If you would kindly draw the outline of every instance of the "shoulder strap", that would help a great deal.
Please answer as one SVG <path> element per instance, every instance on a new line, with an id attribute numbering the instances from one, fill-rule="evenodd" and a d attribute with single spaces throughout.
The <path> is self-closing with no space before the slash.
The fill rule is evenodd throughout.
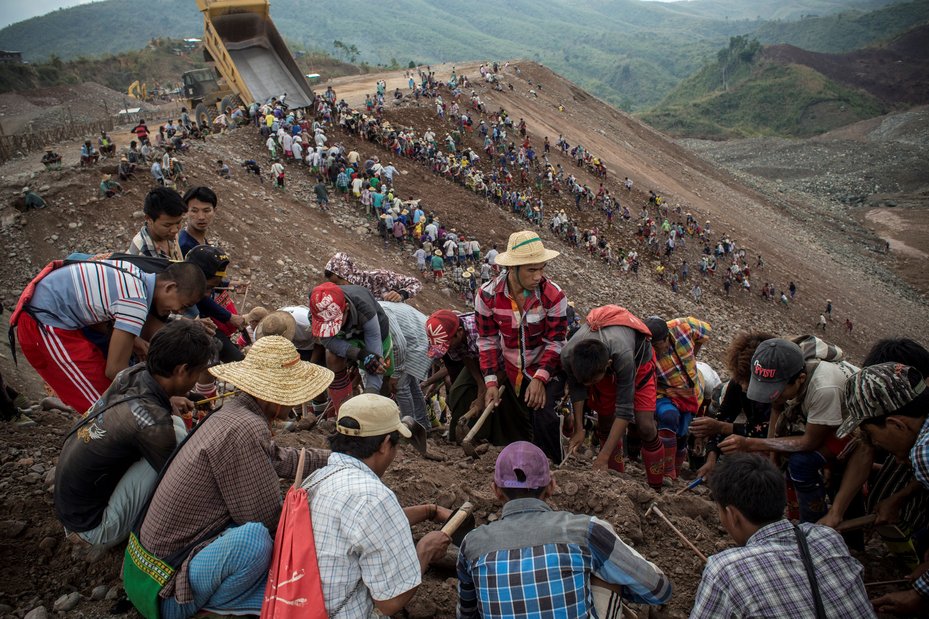
<path id="1" fill-rule="evenodd" d="M 130 400 L 142 398 L 140 394 L 123 397 L 108 404 L 100 410 L 90 415 L 85 415 L 68 433 L 63 439 L 62 444 L 67 441 L 70 437 L 82 427 L 98 417 L 103 413 L 117 405 Z"/>
<path id="2" fill-rule="evenodd" d="M 820 594 L 818 583 L 815 573 L 806 537 L 805 535 L 797 524 L 793 524 L 794 531 L 798 542 L 801 558 L 807 573 L 815 606 L 816 615 L 816 619 L 827 619 L 827 618 Z"/>

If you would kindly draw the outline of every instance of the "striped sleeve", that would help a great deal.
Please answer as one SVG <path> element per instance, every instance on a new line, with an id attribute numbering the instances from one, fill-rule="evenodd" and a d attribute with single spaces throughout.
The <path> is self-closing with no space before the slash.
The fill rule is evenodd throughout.
<path id="1" fill-rule="evenodd" d="M 591 517 L 588 532 L 589 544 L 591 551 L 594 574 L 607 582 L 625 587 L 628 592 L 623 595 L 634 602 L 655 605 L 665 604 L 670 598 L 672 593 L 671 581 L 661 570 L 623 542 L 616 534 L 610 524 L 595 517 Z"/>
<path id="2" fill-rule="evenodd" d="M 142 272 L 134 267 L 128 268 L 128 263 L 120 263 L 120 269 L 127 269 L 129 273 L 118 269 L 103 267 L 96 268 L 107 270 L 101 279 L 106 282 L 109 305 L 109 310 L 115 320 L 114 328 L 139 336 L 147 319 L 152 300 L 148 296 Z"/>
<path id="3" fill-rule="evenodd" d="M 560 287 L 546 280 L 542 294 L 542 302 L 545 312 L 545 327 L 542 337 L 544 350 L 539 361 L 539 367 L 534 377 L 547 382 L 560 368 L 560 353 L 566 342 L 567 328 L 567 299 Z"/>

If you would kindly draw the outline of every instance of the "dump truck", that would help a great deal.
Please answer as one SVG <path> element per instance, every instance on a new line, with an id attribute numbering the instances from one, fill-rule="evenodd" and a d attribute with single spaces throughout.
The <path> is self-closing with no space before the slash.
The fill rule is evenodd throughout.
<path id="1" fill-rule="evenodd" d="M 206 61 L 213 63 L 213 68 L 198 69 L 186 72 L 182 76 L 184 95 L 194 116 L 199 123 L 209 123 L 219 112 L 240 103 L 249 105 L 253 102 L 263 103 L 273 97 L 280 98 L 286 94 L 285 103 L 291 108 L 309 107 L 313 102 L 314 94 L 270 17 L 270 0 L 196 0 L 204 19 L 203 51 Z"/>

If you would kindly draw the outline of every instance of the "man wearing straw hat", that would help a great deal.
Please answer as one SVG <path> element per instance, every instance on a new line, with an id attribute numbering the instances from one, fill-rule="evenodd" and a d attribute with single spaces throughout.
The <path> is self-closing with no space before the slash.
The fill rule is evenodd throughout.
<path id="1" fill-rule="evenodd" d="M 414 545 L 409 526 L 429 520 L 444 522 L 452 515 L 450 511 L 432 504 L 401 508 L 396 496 L 381 480 L 395 458 L 400 435 L 409 439 L 411 432 L 401 421 L 398 405 L 388 398 L 373 394 L 361 394 L 347 401 L 340 409 L 335 432 L 328 438 L 332 451 L 327 465 L 308 478 L 304 484 L 308 496 L 319 568 L 327 612 L 331 617 L 371 617 L 375 608 L 385 616 L 392 616 L 406 606 L 414 595 L 429 564 L 445 556 L 450 538 L 440 530 L 428 533 Z"/>
<path id="2" fill-rule="evenodd" d="M 561 289 L 543 275 L 546 263 L 560 254 L 556 251 L 546 249 L 535 231 L 522 231 L 510 234 L 507 250 L 496 257 L 496 264 L 505 268 L 501 275 L 482 286 L 474 300 L 479 337 L 478 342 L 481 369 L 486 387 L 485 405 L 497 402 L 497 413 L 491 417 L 491 440 L 499 445 L 529 437 L 557 464 L 562 460 L 559 417 L 554 408 L 565 391 L 560 362 L 560 353 L 565 343 L 567 328 L 567 300 Z M 509 384 L 502 403 L 498 402 L 500 385 L 504 380 Z"/>
<path id="3" fill-rule="evenodd" d="M 545 501 L 557 490 L 546 455 L 535 445 L 521 441 L 510 444 L 501 451 L 496 461 L 493 482 L 494 495 L 504 505 L 500 519 L 474 529 L 463 540 L 458 557 L 459 599 L 457 616 L 461 619 L 519 617 L 618 617 L 606 610 L 620 607 L 610 595 L 611 585 L 619 585 L 623 598 L 633 602 L 655 605 L 664 604 L 671 598 L 671 581 L 660 569 L 622 541 L 609 523 L 592 516 L 553 510 Z M 604 582 L 598 587 L 592 587 L 594 577 Z M 608 601 L 600 605 L 600 591 Z"/>
<path id="4" fill-rule="evenodd" d="M 277 446 L 271 438 L 270 423 L 294 406 L 307 402 L 327 388 L 334 375 L 330 370 L 301 360 L 295 346 L 280 336 L 267 336 L 254 343 L 243 361 L 216 366 L 209 370 L 217 378 L 235 386 L 239 394 L 203 421 L 173 458 L 157 486 L 138 538 L 144 548 L 161 559 L 183 554 L 177 570 L 159 593 L 161 617 L 167 619 L 192 616 L 201 609 L 230 614 L 260 614 L 282 499 L 279 479 L 295 477 L 299 450 Z M 325 465 L 329 452 L 310 448 L 306 454 L 310 472 Z"/>

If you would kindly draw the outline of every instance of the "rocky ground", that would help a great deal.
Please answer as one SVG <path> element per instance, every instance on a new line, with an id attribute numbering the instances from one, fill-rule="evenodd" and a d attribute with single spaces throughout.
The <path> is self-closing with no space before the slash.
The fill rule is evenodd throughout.
<path id="1" fill-rule="evenodd" d="M 881 241 L 830 200 L 740 172 L 724 170 L 599 101 L 540 66 L 520 62 L 521 75 L 507 69 L 515 90 L 499 93 L 475 86 L 492 110 L 504 106 L 514 118 L 525 117 L 535 141 L 548 134 L 553 144 L 560 132 L 603 158 L 610 170 L 609 187 L 628 175 L 636 181 L 634 192 L 620 195 L 635 213 L 652 187 L 668 197 L 669 203 L 712 223 L 718 234 L 728 233 L 767 262 L 754 287 L 768 280 L 781 288 L 794 279 L 801 290 L 790 311 L 762 301 L 757 293 L 724 295 L 719 277 L 706 280 L 701 304 L 685 293 L 675 294 L 653 276 L 656 260 L 645 257 L 638 277 L 626 276 L 541 231 L 547 245 L 564 252 L 548 269 L 581 311 L 605 303 L 623 304 L 639 314 L 696 315 L 714 324 L 713 342 L 700 354 L 718 368 L 726 344 L 739 329 L 760 328 L 787 335 L 811 330 L 826 298 L 833 298 L 837 317 L 852 316 L 856 326 L 852 335 L 831 324 L 827 336 L 858 359 L 876 338 L 903 334 L 920 339 L 929 325 L 925 299 L 895 274 L 896 257 L 867 251 Z M 317 210 L 307 172 L 290 167 L 287 190 L 278 191 L 241 172 L 236 163 L 250 157 L 265 162 L 265 149 L 253 130 L 242 129 L 195 144 L 182 159 L 191 184 L 210 184 L 220 198 L 214 241 L 231 254 L 233 276 L 252 281 L 248 297 L 237 299 L 243 311 L 259 303 L 270 307 L 305 302 L 307 288 L 321 280 L 323 264 L 335 250 L 345 251 L 369 266 L 385 266 L 415 276 L 412 247 L 383 246 L 357 205 L 336 200 L 328 214 Z M 110 617 L 113 600 L 91 601 L 118 586 L 119 552 L 89 561 L 64 540 L 52 510 L 49 487 L 61 440 L 72 420 L 58 411 L 36 413 L 37 427 L 8 427 L 0 440 L 0 570 L 0 615 L 20 617 L 42 605 L 51 615 L 60 596 L 77 593 L 58 605 L 76 604 L 69 616 Z M 0 302 L 9 309 L 26 282 L 49 261 L 73 251 L 123 250 L 141 224 L 141 204 L 151 182 L 143 169 L 118 198 L 100 201 L 96 196 L 100 175 L 111 163 L 87 171 L 77 167 L 77 142 L 55 145 L 65 157 L 64 171 L 44 173 L 36 155 L 0 166 L 0 233 L 6 257 L 0 264 Z M 638 469 L 619 477 L 592 475 L 584 460 L 557 473 L 562 492 L 553 501 L 562 508 L 595 513 L 611 521 L 627 540 L 673 575 L 676 599 L 659 616 L 686 616 L 701 571 L 698 561 L 643 514 L 653 499 L 708 554 L 728 544 L 709 503 L 699 495 L 678 500 L 646 489 Z M 462 458 L 460 448 L 436 443 L 434 448 L 448 458 L 445 464 L 425 463 L 408 450 L 387 479 L 405 504 L 440 499 L 444 502 L 477 501 L 480 521 L 490 519 L 494 512 L 488 488 L 492 452 L 474 464 Z M 395 184 L 402 197 L 418 198 L 446 224 L 475 235 L 485 249 L 526 225 L 523 220 L 432 174 L 420 165 L 403 159 L 393 161 L 402 172 Z M 411 609 L 413 616 L 450 617 L 455 602 L 449 567 L 430 572 L 424 593 Z M 45 392 L 28 365 L 13 366 L 7 343 L 0 345 L 0 369 L 7 380 L 38 402 Z M 405 105 L 387 113 L 394 125 L 442 129 L 430 106 Z M 449 288 L 428 283 L 411 304 L 428 313 L 440 307 L 465 307 Z M 357 105 L 381 75 L 336 79 L 337 92 Z M 38 188 L 51 204 L 47 210 L 21 213 L 13 205 L 24 183 Z M 384 149 L 335 132 L 329 136 L 362 153 L 389 159 Z M 321 445 L 322 429 L 280 436 L 288 444 Z M 880 549 L 873 548 L 866 561 L 869 576 L 900 573 L 882 563 Z M 614 247 L 634 247 L 633 229 L 627 224 L 607 233 Z M 695 276 L 697 248 L 691 243 L 668 266 L 675 269 L 686 256 Z M 234 178 L 221 181 L 214 172 L 217 158 L 231 163 Z M 583 224 L 604 226 L 597 213 L 580 214 Z M 406 82 L 399 72 L 386 75 L 389 90 Z M 546 196 L 547 208 L 568 208 L 558 197 Z M 128 125 L 116 132 L 118 146 L 128 144 Z M 596 188 L 597 180 L 580 171 L 581 179 Z M 458 71 L 476 75 L 474 65 L 459 66 Z M 892 187 L 883 177 L 875 179 L 879 186 Z M 451 68 L 436 67 L 441 76 Z"/>
<path id="2" fill-rule="evenodd" d="M 742 182 L 756 189 L 806 228 L 815 229 L 818 237 L 835 239 L 831 250 L 843 260 L 884 279 L 892 270 L 912 287 L 899 293 L 924 298 L 929 292 L 929 274 L 925 268 L 929 241 L 925 233 L 929 214 L 929 108 L 923 106 L 852 124 L 815 138 L 805 139 L 760 138 L 717 142 L 681 139 L 680 143 L 710 161 L 726 168 Z M 890 243 L 890 253 L 884 256 L 885 242 Z"/>

